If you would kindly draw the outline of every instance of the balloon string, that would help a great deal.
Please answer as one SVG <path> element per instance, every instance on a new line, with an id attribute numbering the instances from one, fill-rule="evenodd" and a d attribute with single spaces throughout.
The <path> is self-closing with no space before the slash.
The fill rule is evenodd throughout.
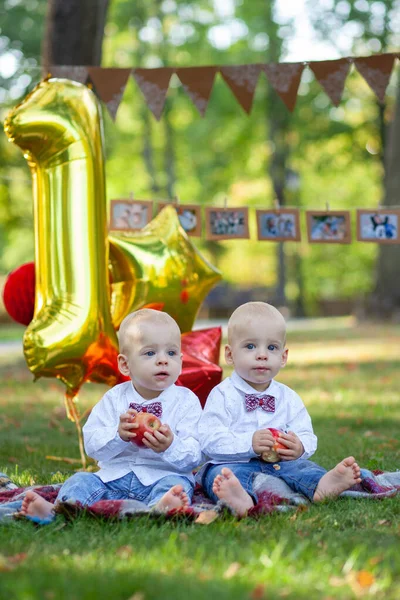
<path id="1" fill-rule="evenodd" d="M 82 430 L 80 417 L 78 408 L 77 407 L 77 395 L 72 396 L 67 392 L 65 395 L 65 399 L 68 418 L 75 423 L 78 435 L 78 439 L 80 455 L 83 469 L 86 470 L 87 463 L 84 448 Z"/>

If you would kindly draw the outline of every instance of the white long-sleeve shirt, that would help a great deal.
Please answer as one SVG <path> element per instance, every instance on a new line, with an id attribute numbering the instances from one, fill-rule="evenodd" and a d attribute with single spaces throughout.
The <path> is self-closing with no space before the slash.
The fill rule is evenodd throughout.
<path id="1" fill-rule="evenodd" d="M 258 456 L 254 451 L 252 445 L 252 438 L 255 431 L 271 427 L 287 432 L 292 430 L 300 439 L 304 448 L 304 452 L 301 458 L 309 458 L 317 449 L 317 439 L 313 432 L 311 419 L 300 397 L 286 385 L 272 380 L 266 392 L 258 392 L 243 380 L 237 373 L 234 373 L 213 389 L 208 397 L 205 407 L 198 426 L 200 442 L 203 451 L 209 458 L 209 462 L 216 464 L 232 462 L 246 462 Z M 275 397 L 275 412 L 267 412 L 259 408 L 253 411 L 246 411 L 245 400 L 246 393 L 254 396 L 271 395 Z"/>
<path id="2" fill-rule="evenodd" d="M 131 381 L 117 385 L 109 390 L 94 407 L 83 429 L 83 433 L 86 453 L 97 461 L 100 469 L 96 474 L 105 482 L 115 480 L 132 471 L 144 485 L 150 485 L 163 477 L 173 474 L 183 475 L 193 482 L 192 470 L 202 462 L 202 455 L 198 438 L 198 422 L 202 412 L 200 403 L 196 395 L 186 388 L 174 385 L 170 386 L 157 397 L 151 400 L 146 400 L 137 393 Z M 161 402 L 162 406 L 161 422 L 169 425 L 174 434 L 174 438 L 169 448 L 163 452 L 157 453 L 148 448 L 141 448 L 131 442 L 124 442 L 118 434 L 119 416 L 127 411 L 131 402 L 145 406 L 155 402 Z"/>

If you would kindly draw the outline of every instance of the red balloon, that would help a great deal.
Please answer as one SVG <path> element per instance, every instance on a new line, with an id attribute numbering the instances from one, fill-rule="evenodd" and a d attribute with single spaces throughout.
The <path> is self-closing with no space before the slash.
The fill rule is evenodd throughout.
<path id="1" fill-rule="evenodd" d="M 33 261 L 22 265 L 10 273 L 7 278 L 3 290 L 3 301 L 8 314 L 12 319 L 21 324 L 25 325 L 29 325 L 33 317 L 35 298 L 35 267 Z"/>
<path id="2" fill-rule="evenodd" d="M 182 335 L 183 366 L 181 375 L 176 383 L 192 390 L 199 398 L 203 407 L 210 392 L 215 386 L 221 382 L 222 376 L 222 369 L 219 365 L 219 361 L 222 331 L 221 327 L 211 328 L 189 332 Z"/>

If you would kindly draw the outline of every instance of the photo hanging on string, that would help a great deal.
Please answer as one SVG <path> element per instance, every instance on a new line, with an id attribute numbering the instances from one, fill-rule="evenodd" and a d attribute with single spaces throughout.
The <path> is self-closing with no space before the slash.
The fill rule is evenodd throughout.
<path id="1" fill-rule="evenodd" d="M 141 230 L 152 219 L 153 201 L 123 199 L 119 199 L 111 201 L 110 230 L 121 231 L 134 231 Z"/>
<path id="2" fill-rule="evenodd" d="M 306 211 L 308 239 L 309 243 L 333 243 L 346 244 L 351 243 L 351 220 L 349 211 Z"/>
<path id="3" fill-rule="evenodd" d="M 158 202 L 157 208 L 157 212 L 160 212 L 165 206 L 170 205 L 176 209 L 180 224 L 188 236 L 201 237 L 202 230 L 201 209 L 201 205 L 189 204 L 180 204 L 173 202 Z"/>
<path id="4" fill-rule="evenodd" d="M 205 207 L 206 217 L 206 239 L 218 241 L 218 240 L 237 239 L 241 238 L 245 239 L 249 239 L 248 211 L 248 207 L 228 208 Z"/>
<path id="5" fill-rule="evenodd" d="M 301 241 L 299 210 L 294 208 L 280 208 L 278 209 L 256 210 L 257 220 L 258 241 Z"/>
<path id="6" fill-rule="evenodd" d="M 400 244 L 399 230 L 400 216 L 400 210 L 380 209 L 375 210 L 357 209 L 357 240 L 363 242 L 373 242 L 381 244 Z"/>

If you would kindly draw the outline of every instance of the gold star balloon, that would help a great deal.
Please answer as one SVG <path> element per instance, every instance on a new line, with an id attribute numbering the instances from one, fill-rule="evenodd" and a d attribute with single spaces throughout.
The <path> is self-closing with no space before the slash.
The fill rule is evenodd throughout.
<path id="1" fill-rule="evenodd" d="M 69 416 L 79 423 L 74 398 L 84 381 L 96 381 L 114 385 L 119 379 L 116 359 L 118 352 L 116 329 L 126 314 L 143 306 L 155 304 L 172 315 L 185 333 L 190 330 L 203 299 L 220 277 L 220 273 L 200 255 L 181 228 L 175 210 L 168 206 L 141 232 L 130 235 L 108 236 L 101 112 L 95 94 L 84 85 L 67 80 L 48 79 L 41 82 L 5 119 L 5 131 L 10 140 L 22 149 L 31 171 L 33 184 L 35 251 L 35 303 L 34 316 L 24 335 L 24 351 L 28 366 L 35 376 L 57 377 L 66 384 Z"/>
<path id="2" fill-rule="evenodd" d="M 110 258 L 112 285 L 111 312 L 116 329 L 126 314 L 150 303 L 155 303 L 175 319 L 183 333 L 191 331 L 196 315 L 206 295 L 220 278 L 219 272 L 207 262 L 193 245 L 181 226 L 175 209 L 171 206 L 167 206 L 142 230 L 128 236 L 110 236 Z"/>

